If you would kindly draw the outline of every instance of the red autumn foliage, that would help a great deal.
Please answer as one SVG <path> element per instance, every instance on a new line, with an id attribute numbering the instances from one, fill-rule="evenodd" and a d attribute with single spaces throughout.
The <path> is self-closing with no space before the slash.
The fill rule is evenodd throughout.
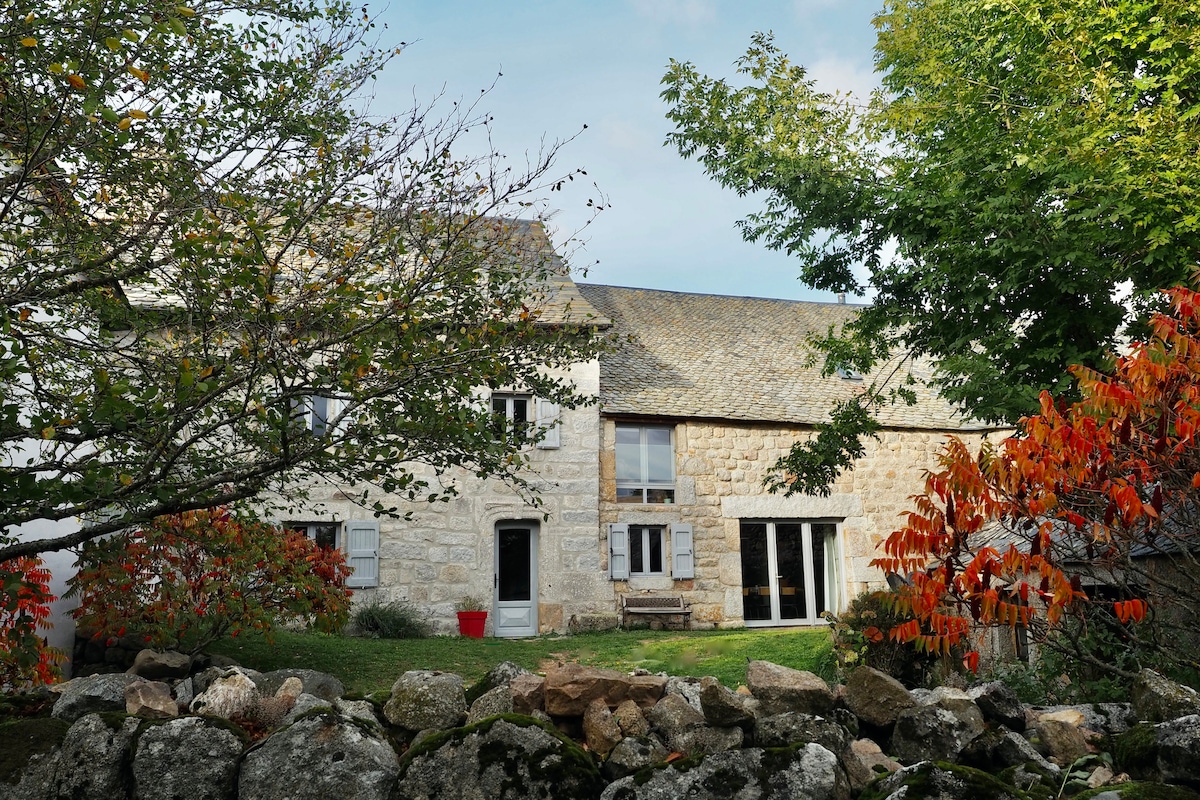
<path id="1" fill-rule="evenodd" d="M 904 526 L 890 535 L 874 564 L 886 572 L 908 576 L 912 583 L 896 595 L 897 606 L 919 620 L 892 629 L 889 635 L 929 652 L 965 652 L 968 668 L 979 664 L 972 635 L 979 625 L 1026 626 L 1045 639 L 1072 624 L 1091 625 L 1101 609 L 1121 623 L 1122 645 L 1184 665 L 1200 636 L 1200 538 L 1200 440 L 1200 293 L 1184 287 L 1167 291 L 1174 312 L 1153 317 L 1149 341 L 1133 345 L 1108 374 L 1082 368 L 1073 368 L 1081 399 L 1068 407 L 1043 393 L 1038 414 L 1022 420 L 1015 435 L 972 454 L 961 440 L 952 437 L 940 456 L 940 469 L 927 475 L 924 494 L 916 496 Z M 1086 653 L 1099 669 L 1120 670 Z"/>
<path id="2" fill-rule="evenodd" d="M 291 621 L 307 622 L 322 630 L 339 630 L 347 621 L 350 602 L 345 582 L 351 571 L 339 550 L 320 547 L 302 534 L 261 523 L 238 519 L 222 508 L 161 517 L 141 530 L 86 544 L 69 593 L 81 599 L 75 615 L 81 627 L 99 637 L 133 634 L 143 637 L 147 646 L 196 652 L 225 635 L 235 636 L 246 630 L 270 631 L 274 625 Z"/>
<path id="3" fill-rule="evenodd" d="M 49 604 L 56 599 L 49 591 L 50 574 L 38 558 L 24 558 L 0 563 L 0 688 L 14 688 L 51 684 L 61 679 L 60 666 L 66 658 L 62 652 L 49 646 L 39 631 L 51 627 Z"/>

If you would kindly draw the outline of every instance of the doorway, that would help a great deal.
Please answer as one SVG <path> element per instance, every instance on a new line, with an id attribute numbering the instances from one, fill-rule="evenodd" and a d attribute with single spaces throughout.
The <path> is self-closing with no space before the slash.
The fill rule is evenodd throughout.
<path id="1" fill-rule="evenodd" d="M 761 521 L 745 520 L 740 525 L 743 613 L 747 627 L 818 624 L 824 611 L 838 611 L 841 606 L 841 561 L 839 539 L 839 524 L 835 521 Z"/>
<path id="2" fill-rule="evenodd" d="M 538 633 L 537 601 L 538 527 L 534 522 L 497 523 L 495 540 L 494 579 L 495 589 L 493 623 L 493 634 L 498 637 L 515 637 L 534 636 Z"/>

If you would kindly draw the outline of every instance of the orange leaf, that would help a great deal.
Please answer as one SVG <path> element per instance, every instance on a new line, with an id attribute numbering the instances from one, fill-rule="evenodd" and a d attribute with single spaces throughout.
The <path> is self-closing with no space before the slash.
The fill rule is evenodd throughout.
<path id="1" fill-rule="evenodd" d="M 87 84 L 83 77 L 77 74 L 70 74 L 67 79 L 70 85 L 77 90 L 81 90 L 85 89 Z"/>

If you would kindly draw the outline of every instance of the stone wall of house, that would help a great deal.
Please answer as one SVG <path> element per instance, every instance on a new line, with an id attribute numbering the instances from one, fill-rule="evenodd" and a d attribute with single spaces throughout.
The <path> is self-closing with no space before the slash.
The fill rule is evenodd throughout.
<path id="1" fill-rule="evenodd" d="M 494 553 L 496 524 L 518 521 L 536 525 L 539 539 L 538 579 L 540 632 L 564 631 L 571 615 L 612 611 L 613 593 L 597 551 L 599 420 L 595 406 L 562 410 L 560 448 L 530 450 L 532 483 L 538 488 L 542 507 L 535 508 L 510 487 L 497 480 L 482 480 L 462 470 L 442 477 L 441 484 L 454 483 L 459 495 L 446 503 L 399 505 L 412 513 L 411 519 L 380 519 L 380 587 L 356 592 L 356 599 L 407 600 L 429 614 L 439 632 L 456 631 L 455 605 L 465 594 L 480 599 L 490 608 L 494 592 Z M 353 503 L 339 487 L 317 488 L 312 496 L 317 513 L 304 517 L 305 521 L 369 519 L 371 514 Z M 572 379 L 582 393 L 593 397 L 599 390 L 599 363 L 592 360 L 558 376 Z M 487 633 L 491 636 L 493 615 L 489 615 Z"/>
<path id="2" fill-rule="evenodd" d="M 923 471 L 936 467 L 936 456 L 947 435 L 938 431 L 884 430 L 877 441 L 866 441 L 866 455 L 834 484 L 830 497 L 771 495 L 762 485 L 769 468 L 797 441 L 811 435 L 811 429 L 776 425 L 714 421 L 688 421 L 675 424 L 676 478 L 674 505 L 619 504 L 615 502 L 615 420 L 603 420 L 600 470 L 600 554 L 607 573 L 607 523 L 650 524 L 692 523 L 695 558 L 695 579 L 676 580 L 669 577 L 636 577 L 614 583 L 617 593 L 646 591 L 680 593 L 692 604 L 692 627 L 735 627 L 744 624 L 740 548 L 740 519 L 785 520 L 836 519 L 842 523 L 843 597 L 884 586 L 884 575 L 868 565 L 876 553 L 876 547 L 896 527 L 901 513 L 909 509 L 907 498 L 923 487 Z M 983 435 L 976 433 L 963 436 L 974 450 Z"/>

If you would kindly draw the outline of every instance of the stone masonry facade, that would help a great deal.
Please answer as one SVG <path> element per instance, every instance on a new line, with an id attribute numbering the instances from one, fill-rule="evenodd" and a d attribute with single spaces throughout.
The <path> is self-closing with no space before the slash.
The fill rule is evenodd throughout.
<path id="1" fill-rule="evenodd" d="M 600 463 L 600 549 L 607 570 L 607 525 L 620 522 L 638 525 L 668 525 L 676 521 L 693 524 L 696 577 L 680 580 L 667 577 L 636 577 L 613 583 L 616 594 L 631 592 L 680 593 L 692 605 L 692 627 L 734 627 L 743 626 L 740 523 L 743 519 L 792 521 L 820 519 L 841 522 L 842 596 L 846 598 L 884 586 L 884 575 L 869 564 L 883 539 L 900 524 L 900 515 L 909 509 L 908 497 L 922 489 L 925 471 L 937 467 L 936 456 L 948 434 L 925 430 L 881 430 L 878 441 L 866 441 L 867 454 L 835 482 L 830 497 L 794 496 L 789 498 L 767 492 L 762 483 L 772 465 L 797 442 L 812 434 L 809 428 L 723 421 L 690 420 L 673 423 L 676 473 L 674 504 L 638 505 L 615 502 L 615 419 L 604 419 Z M 973 450 L 986 434 L 959 433 Z"/>

